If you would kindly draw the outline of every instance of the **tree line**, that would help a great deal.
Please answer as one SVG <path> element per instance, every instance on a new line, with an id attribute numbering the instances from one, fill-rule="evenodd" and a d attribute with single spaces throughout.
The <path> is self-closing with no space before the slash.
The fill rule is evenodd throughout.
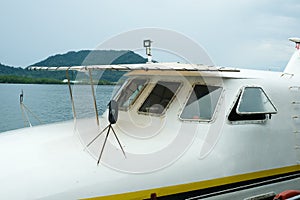
<path id="1" fill-rule="evenodd" d="M 77 52 L 71 51 L 64 54 L 59 54 L 49 57 L 44 60 L 29 66 L 43 66 L 47 67 L 70 66 L 100 65 L 111 64 L 130 64 L 145 63 L 146 59 L 135 53 L 131 51 L 98 50 L 82 50 Z M 25 68 L 7 66 L 0 63 L 0 83 L 22 83 L 45 84 L 59 84 L 66 79 L 66 73 L 63 71 L 40 71 L 28 70 L 28 67 L 24 69 Z M 119 71 L 106 70 L 103 74 L 98 84 L 110 84 L 118 81 L 119 79 L 124 73 Z M 73 70 L 70 74 L 71 81 L 75 79 L 77 74 Z"/>

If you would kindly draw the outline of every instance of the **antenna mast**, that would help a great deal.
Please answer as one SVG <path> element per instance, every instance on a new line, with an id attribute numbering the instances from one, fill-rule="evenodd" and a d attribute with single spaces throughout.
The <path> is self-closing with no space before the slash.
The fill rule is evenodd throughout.
<path id="1" fill-rule="evenodd" d="M 151 43 L 154 41 L 151 41 L 149 38 L 148 40 L 144 40 L 143 43 L 144 47 L 146 47 L 146 54 L 148 58 L 148 63 L 152 63 L 151 47 Z"/>

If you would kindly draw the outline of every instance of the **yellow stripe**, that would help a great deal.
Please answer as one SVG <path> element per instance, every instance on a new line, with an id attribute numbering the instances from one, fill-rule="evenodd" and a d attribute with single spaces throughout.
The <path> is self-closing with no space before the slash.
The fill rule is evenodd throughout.
<path id="1" fill-rule="evenodd" d="M 101 197 L 87 198 L 90 200 L 120 200 L 118 199 L 127 200 L 139 200 L 149 198 L 151 193 L 155 193 L 159 196 L 163 196 L 168 195 L 196 190 L 208 188 L 216 186 L 220 186 L 228 184 L 260 178 L 288 173 L 293 172 L 300 171 L 300 165 L 290 166 L 286 167 L 267 170 L 237 175 L 225 177 L 209 180 L 177 185 L 164 187 L 132 192 Z"/>

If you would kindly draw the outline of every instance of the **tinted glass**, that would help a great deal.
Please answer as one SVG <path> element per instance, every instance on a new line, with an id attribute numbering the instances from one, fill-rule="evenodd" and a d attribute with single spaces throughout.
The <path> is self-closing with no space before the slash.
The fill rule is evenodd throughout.
<path id="1" fill-rule="evenodd" d="M 162 114 L 165 110 L 173 98 L 180 85 L 180 83 L 176 82 L 169 82 L 159 81 L 155 86 L 139 110 L 141 112 L 157 114 Z"/>
<path id="2" fill-rule="evenodd" d="M 124 87 L 120 93 L 120 94 L 117 101 L 119 105 L 120 108 L 127 108 L 134 103 L 134 102 L 145 86 L 146 84 L 146 80 L 144 79 L 133 79 Z"/>
<path id="3" fill-rule="evenodd" d="M 184 108 L 180 117 L 182 119 L 206 120 L 211 120 L 213 116 L 216 106 L 221 94 L 222 90 L 222 88 L 217 86 L 195 85 L 191 94 Z"/>
<path id="4" fill-rule="evenodd" d="M 262 89 L 258 87 L 246 87 L 244 89 L 238 105 L 237 108 L 237 113 L 242 114 L 259 114 L 257 113 L 265 114 L 276 113 L 277 111 L 273 104 L 272 104 L 270 100 Z"/>

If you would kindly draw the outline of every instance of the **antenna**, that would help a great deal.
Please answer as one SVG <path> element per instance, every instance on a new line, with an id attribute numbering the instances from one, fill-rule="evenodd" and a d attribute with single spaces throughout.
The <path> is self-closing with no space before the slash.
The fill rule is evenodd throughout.
<path id="1" fill-rule="evenodd" d="M 113 123 L 114 125 L 117 121 L 118 117 L 118 104 L 115 100 L 111 100 L 108 105 L 109 109 L 108 117 L 109 123 L 109 125 L 102 130 L 87 146 L 88 147 L 103 133 L 104 133 L 106 129 L 107 131 L 103 145 L 97 162 L 97 164 L 98 166 L 101 159 L 106 143 L 110 132 L 110 130 L 112 130 L 115 137 L 120 147 L 125 158 L 126 158 L 126 156 L 125 151 L 124 151 L 119 139 L 118 138 L 112 126 Z"/>
<path id="2" fill-rule="evenodd" d="M 146 47 L 146 54 L 148 58 L 148 63 L 152 63 L 151 47 L 151 43 L 154 41 L 151 41 L 149 38 L 148 40 L 144 40 L 143 43 L 144 47 Z"/>

